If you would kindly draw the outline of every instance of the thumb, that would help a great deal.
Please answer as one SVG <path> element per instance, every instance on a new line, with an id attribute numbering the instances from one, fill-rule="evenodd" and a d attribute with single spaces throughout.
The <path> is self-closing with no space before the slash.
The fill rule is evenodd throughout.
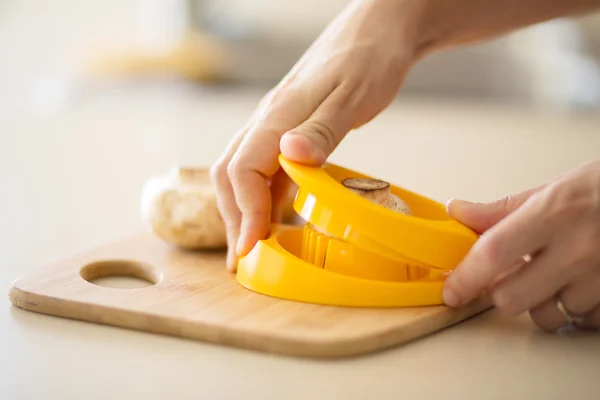
<path id="1" fill-rule="evenodd" d="M 542 185 L 537 187 L 487 203 L 474 203 L 463 200 L 452 199 L 447 203 L 447 207 L 450 218 L 457 220 L 472 229 L 479 234 L 481 234 L 499 222 L 522 205 L 533 195 L 543 189 L 546 185 Z"/>
<path id="2" fill-rule="evenodd" d="M 334 91 L 309 118 L 300 125 L 284 134 L 280 141 L 280 150 L 283 156 L 293 161 L 303 164 L 319 166 L 325 163 L 328 157 L 336 148 L 352 127 L 352 121 L 348 114 L 342 111 L 343 99 Z"/>

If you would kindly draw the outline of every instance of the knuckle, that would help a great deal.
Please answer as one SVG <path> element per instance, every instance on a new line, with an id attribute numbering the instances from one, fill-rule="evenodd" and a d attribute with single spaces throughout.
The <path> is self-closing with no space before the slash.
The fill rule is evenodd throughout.
<path id="1" fill-rule="evenodd" d="M 271 88 L 260 100 L 258 104 L 258 108 L 263 108 L 268 107 L 277 101 L 281 100 L 282 96 L 287 92 L 288 84 L 281 82 L 276 86 Z"/>
<path id="2" fill-rule="evenodd" d="M 266 115 L 276 116 L 279 112 L 278 108 L 284 104 L 288 104 L 291 99 L 297 98 L 300 92 L 300 88 L 296 85 L 290 82 L 285 82 L 272 89 L 262 101 L 263 108 Z"/>
<path id="3" fill-rule="evenodd" d="M 270 93 L 270 102 L 278 102 L 289 97 L 294 95 L 297 90 L 293 84 L 289 83 L 282 83 Z"/>
<path id="4" fill-rule="evenodd" d="M 262 106 L 262 116 L 264 120 L 267 116 L 272 118 L 276 113 L 277 106 L 281 103 L 285 95 L 280 92 L 282 91 L 276 91 L 271 94 L 268 99 L 265 100 Z"/>
<path id="5" fill-rule="evenodd" d="M 277 87 L 273 87 L 275 88 L 271 88 L 262 98 L 259 103 L 259 106 L 262 106 L 271 101 L 272 101 L 273 98 L 278 89 Z"/>
<path id="6" fill-rule="evenodd" d="M 238 180 L 240 174 L 241 168 L 240 162 L 236 159 L 229 162 L 226 167 L 226 174 L 233 184 L 234 183 Z"/>
<path id="7" fill-rule="evenodd" d="M 572 240 L 572 246 L 570 252 L 570 263 L 573 268 L 582 269 L 586 270 L 594 266 L 594 262 L 597 257 L 598 259 L 598 243 L 593 240 L 588 239 L 584 238 L 580 238 L 580 240 Z"/>
<path id="8" fill-rule="evenodd" d="M 560 224 L 570 222 L 585 217 L 598 208 L 597 199 L 587 191 L 575 184 L 565 180 L 565 182 L 558 182 L 551 186 L 548 190 L 545 202 L 546 210 L 553 221 Z"/>
<path id="9" fill-rule="evenodd" d="M 508 195 L 493 202 L 495 207 L 502 210 L 509 209 L 511 205 L 514 201 L 514 195 Z"/>
<path id="10" fill-rule="evenodd" d="M 494 202 L 494 205 L 497 209 L 506 211 L 515 210 L 528 200 L 530 199 L 535 200 L 537 194 L 535 193 L 527 197 L 526 192 L 519 192 L 512 194 L 508 195 Z"/>
<path id="11" fill-rule="evenodd" d="M 504 251 L 504 247 L 501 241 L 496 236 L 483 234 L 477 246 L 476 250 L 479 256 L 478 258 L 480 263 L 487 267 L 489 267 L 497 264 L 502 256 Z"/>
<path id="12" fill-rule="evenodd" d="M 227 173 L 227 169 L 226 165 L 228 165 L 221 162 L 217 162 L 219 163 L 214 164 L 210 169 L 209 175 L 213 185 L 217 186 L 223 181 L 228 179 Z"/>
<path id="13" fill-rule="evenodd" d="M 337 73 L 337 76 L 343 76 L 343 78 L 338 81 L 337 90 L 341 90 L 345 91 L 346 97 L 352 97 L 356 99 L 358 96 L 356 93 L 361 87 L 373 85 L 372 81 L 366 81 L 364 75 L 360 73 L 358 69 L 349 74 Z"/>
<path id="14" fill-rule="evenodd" d="M 316 137 L 320 140 L 324 142 L 328 149 L 333 149 L 335 146 L 335 137 L 334 130 L 327 124 L 321 121 L 317 120 L 310 120 L 305 122 L 304 127 L 310 135 L 314 135 Z"/>

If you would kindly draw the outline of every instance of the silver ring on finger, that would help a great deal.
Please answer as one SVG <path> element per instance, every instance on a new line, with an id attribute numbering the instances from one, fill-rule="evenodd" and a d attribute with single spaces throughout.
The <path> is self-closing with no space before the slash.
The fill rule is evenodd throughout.
<path id="1" fill-rule="evenodd" d="M 555 297 L 555 302 L 556 306 L 561 313 L 565 318 L 569 324 L 575 327 L 583 325 L 584 321 L 583 317 L 572 313 L 567 309 L 561 299 L 558 293 Z"/>

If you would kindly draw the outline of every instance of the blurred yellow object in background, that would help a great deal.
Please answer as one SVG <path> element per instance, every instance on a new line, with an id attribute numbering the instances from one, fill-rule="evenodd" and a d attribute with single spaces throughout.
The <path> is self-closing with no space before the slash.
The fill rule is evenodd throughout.
<path id="1" fill-rule="evenodd" d="M 180 43 L 171 50 L 163 54 L 153 54 L 135 49 L 125 50 L 111 54 L 105 54 L 92 61 L 86 71 L 93 77 L 102 77 L 172 75 L 191 81 L 212 82 L 224 80 L 227 61 L 227 53 L 225 44 L 214 37 L 199 31 L 189 31 L 182 39 Z"/>

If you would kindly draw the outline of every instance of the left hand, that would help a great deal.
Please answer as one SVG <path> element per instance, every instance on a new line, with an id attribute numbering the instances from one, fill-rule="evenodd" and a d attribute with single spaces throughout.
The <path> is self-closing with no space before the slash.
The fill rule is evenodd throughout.
<path id="1" fill-rule="evenodd" d="M 516 315 L 527 311 L 536 325 L 546 331 L 554 331 L 568 324 L 566 317 L 560 311 L 555 300 L 557 295 L 568 312 L 583 319 L 583 327 L 600 329 L 600 159 L 558 177 L 546 184 L 492 203 L 476 204 L 463 201 L 451 201 L 447 206 L 451 217 L 463 223 L 482 235 L 465 258 L 448 277 L 444 287 L 444 299 L 447 305 L 455 307 L 463 305 L 486 292 L 496 307 L 507 314 Z"/>

